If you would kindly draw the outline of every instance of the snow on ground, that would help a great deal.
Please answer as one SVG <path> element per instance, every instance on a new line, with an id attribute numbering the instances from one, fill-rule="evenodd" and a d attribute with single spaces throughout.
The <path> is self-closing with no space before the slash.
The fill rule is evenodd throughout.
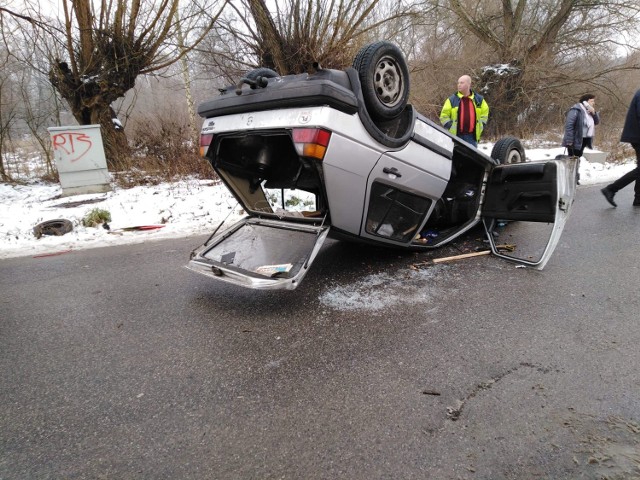
<path id="1" fill-rule="evenodd" d="M 113 192 L 62 197 L 62 188 L 57 184 L 29 183 L 21 185 L 0 184 L 0 258 L 55 254 L 64 251 L 104 246 L 146 242 L 154 240 L 210 234 L 225 219 L 227 224 L 243 217 L 243 211 L 225 187 L 211 181 L 185 180 L 180 182 L 123 189 L 113 185 Z M 626 164 L 618 165 L 589 162 L 584 159 L 580 163 L 581 184 L 585 185 L 611 182 L 635 167 L 635 159 L 630 159 Z M 43 236 L 37 239 L 32 229 L 41 222 L 57 219 L 68 219 L 73 225 L 73 231 L 61 236 Z M 95 208 L 106 210 L 111 214 L 110 231 L 100 227 L 86 227 L 82 225 L 82 217 Z M 549 160 L 565 152 L 562 147 L 526 149 L 527 160 Z M 159 229 L 139 231 L 119 230 L 126 227 L 161 225 Z M 478 147 L 489 155 L 492 145 L 487 143 Z"/>
<path id="2" fill-rule="evenodd" d="M 182 237 L 211 233 L 222 220 L 233 221 L 242 216 L 242 210 L 223 185 L 215 185 L 212 181 L 189 180 L 180 182 L 123 189 L 114 186 L 111 192 L 99 194 L 90 194 L 61 197 L 62 191 L 60 185 L 42 184 L 14 185 L 0 184 L 0 258 L 43 254 L 102 246 L 145 242 L 151 240 Z M 65 218 L 73 223 L 73 231 L 61 236 L 45 235 L 38 239 L 32 230 L 40 222 Z M 106 210 L 111 214 L 110 230 L 99 227 L 86 227 L 82 225 L 82 217 L 95 208 Z M 118 229 L 156 224 L 162 228 L 143 231 Z"/>

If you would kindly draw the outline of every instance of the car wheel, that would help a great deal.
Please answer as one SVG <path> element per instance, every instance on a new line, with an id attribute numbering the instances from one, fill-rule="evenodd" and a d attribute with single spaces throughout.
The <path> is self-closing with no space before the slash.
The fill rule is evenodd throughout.
<path id="1" fill-rule="evenodd" d="M 362 48 L 354 59 L 353 66 L 358 72 L 365 104 L 369 115 L 376 120 L 389 120 L 398 116 L 406 107 L 409 95 L 409 74 L 406 62 L 399 48 L 391 43 L 382 41 L 373 43 Z"/>
<path id="2" fill-rule="evenodd" d="M 525 156 L 524 148 L 521 143 L 520 140 L 514 137 L 505 137 L 497 141 L 491 152 L 491 158 L 495 159 L 501 164 L 506 164 L 521 163 L 526 161 Z"/>

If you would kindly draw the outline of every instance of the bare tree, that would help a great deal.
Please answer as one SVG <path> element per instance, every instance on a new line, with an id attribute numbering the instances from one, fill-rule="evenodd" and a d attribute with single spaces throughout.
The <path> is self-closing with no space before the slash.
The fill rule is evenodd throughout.
<path id="1" fill-rule="evenodd" d="M 11 176 L 6 165 L 6 159 L 10 153 L 11 137 L 11 127 L 17 115 L 17 104 L 11 98 L 9 80 L 3 76 L 0 79 L 0 180 L 4 182 L 11 180 Z"/>
<path id="2" fill-rule="evenodd" d="M 60 102 L 46 74 L 48 67 L 47 59 L 35 53 L 34 37 L 25 38 L 18 22 L 24 22 L 29 25 L 36 25 L 38 29 L 49 28 L 46 24 L 39 24 L 30 17 L 18 14 L 5 7 L 0 9 L 1 37 L 0 41 L 2 56 L 1 80 L 3 93 L 3 138 L 10 140 L 2 142 L 5 149 L 5 158 L 14 158 L 16 162 L 16 173 L 20 168 L 40 170 L 38 162 L 21 162 L 18 156 L 6 151 L 9 146 L 20 145 L 22 151 L 29 146 L 29 142 L 25 142 L 27 133 L 36 143 L 44 160 L 45 178 L 54 178 L 57 174 L 52 159 L 49 134 L 47 127 L 53 124 L 60 125 Z M 5 179 L 11 177 L 13 172 L 4 167 Z M 45 38 L 38 38 L 40 45 Z M 11 138 L 21 140 L 12 143 Z"/>
<path id="3" fill-rule="evenodd" d="M 461 44 L 476 55 L 476 67 L 493 63 L 489 68 L 478 69 L 474 72 L 478 86 L 482 88 L 492 108 L 490 133 L 502 133 L 539 117 L 545 108 L 539 100 L 567 90 L 568 85 L 578 90 L 576 96 L 588 89 L 609 90 L 614 72 L 627 69 L 639 69 L 640 65 L 624 61 L 620 56 L 620 48 L 631 48 L 625 39 L 637 35 L 640 24 L 640 5 L 634 0 L 489 0 L 478 2 L 474 0 L 428 0 L 429 6 L 435 4 L 453 13 L 448 26 Z M 478 48 L 478 42 L 489 49 Z"/>
<path id="4" fill-rule="evenodd" d="M 20 17 L 30 28 L 33 35 L 42 35 L 43 25 L 54 25 L 46 27 L 57 43 L 45 52 L 50 61 L 49 78 L 56 90 L 67 102 L 75 118 L 81 125 L 100 124 L 107 158 L 110 166 L 128 154 L 128 144 L 122 127 L 115 119 L 112 103 L 123 97 L 133 87 L 138 76 L 162 71 L 178 61 L 199 44 L 214 24 L 226 2 L 222 0 L 191 1 L 182 9 L 179 0 L 108 0 L 100 2 L 89 0 L 62 0 L 62 22 L 57 26 L 53 20 L 45 22 L 41 13 L 32 5 L 25 10 L 29 13 Z M 182 42 L 177 41 L 178 26 L 183 34 Z"/>
<path id="5" fill-rule="evenodd" d="M 50 136 L 47 127 L 51 126 L 52 117 L 54 113 L 53 109 L 57 107 L 55 100 L 55 94 L 50 85 L 48 89 L 40 85 L 36 85 L 37 93 L 32 92 L 30 82 L 24 79 L 20 83 L 20 93 L 23 117 L 23 120 L 31 136 L 37 143 L 44 157 L 47 178 L 57 178 L 57 174 L 52 157 Z M 44 104 L 46 108 L 41 108 Z"/>
<path id="6" fill-rule="evenodd" d="M 240 71 L 257 66 L 272 68 L 282 75 L 308 72 L 315 61 L 325 68 L 343 68 L 351 64 L 354 54 L 361 45 L 371 38 L 374 31 L 380 32 L 382 28 L 402 19 L 415 15 L 414 9 L 399 2 L 388 2 L 384 0 L 352 0 L 346 1 L 324 0 L 286 0 L 270 3 L 263 0 L 235 0 L 230 3 L 233 12 L 220 21 L 215 30 L 215 38 L 227 50 L 217 50 L 213 63 L 229 77 L 236 77 Z M 395 32 L 390 30 L 385 31 L 386 38 L 392 38 Z"/>
<path id="7" fill-rule="evenodd" d="M 8 159 L 11 154 L 12 138 L 17 120 L 18 116 L 19 100 L 15 94 L 16 88 L 16 77 L 20 70 L 15 58 L 12 55 L 7 41 L 7 37 L 13 26 L 0 15 L 0 23 L 3 41 L 0 45 L 0 181 L 11 181 L 11 175 L 8 166 Z"/>
<path id="8" fill-rule="evenodd" d="M 191 141 L 197 144 L 199 132 L 197 128 L 197 124 L 195 108 L 195 104 L 192 92 L 192 84 L 188 58 L 186 55 L 182 55 L 180 59 L 180 66 L 185 87 L 185 96 L 189 117 L 190 134 L 189 136 Z M 177 37 L 179 48 L 183 51 L 186 49 L 185 40 L 178 15 L 176 13 Z"/>

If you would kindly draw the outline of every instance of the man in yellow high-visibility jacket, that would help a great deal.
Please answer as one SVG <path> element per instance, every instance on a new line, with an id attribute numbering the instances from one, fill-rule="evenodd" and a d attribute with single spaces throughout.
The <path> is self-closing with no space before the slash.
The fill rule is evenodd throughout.
<path id="1" fill-rule="evenodd" d="M 464 75 L 458 79 L 458 92 L 447 99 L 444 104 L 440 114 L 440 123 L 451 132 L 476 147 L 482 134 L 484 127 L 488 120 L 489 112 L 489 107 L 485 99 L 480 95 L 471 90 L 471 76 Z"/>

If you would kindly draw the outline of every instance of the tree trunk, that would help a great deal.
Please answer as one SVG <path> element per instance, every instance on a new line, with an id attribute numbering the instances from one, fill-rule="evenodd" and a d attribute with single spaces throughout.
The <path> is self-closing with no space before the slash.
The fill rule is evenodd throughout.
<path id="1" fill-rule="evenodd" d="M 486 68 L 477 83 L 482 87 L 480 89 L 490 107 L 490 117 L 484 134 L 485 138 L 493 138 L 510 133 L 516 133 L 519 129 L 520 118 L 527 103 L 524 97 L 523 78 L 524 72 L 519 63 L 514 62 L 507 71 L 499 69 Z"/>
<path id="2" fill-rule="evenodd" d="M 194 145 L 198 145 L 199 141 L 199 130 L 198 132 L 195 104 L 191 88 L 191 78 L 189 70 L 189 64 L 186 54 L 182 56 L 180 61 L 183 78 L 185 85 L 185 93 L 189 117 L 190 135 L 190 140 L 194 142 Z M 177 10 L 175 14 L 175 19 L 177 31 L 178 44 L 181 51 L 185 52 L 185 44 L 179 16 Z"/>
<path id="3" fill-rule="evenodd" d="M 113 121 L 116 116 L 110 105 L 95 103 L 91 109 L 86 108 L 84 113 L 89 115 L 91 124 L 99 124 L 101 132 L 107 164 L 109 170 L 116 170 L 127 164 L 130 156 L 130 150 L 127 139 L 123 129 L 115 125 Z"/>
<path id="4" fill-rule="evenodd" d="M 4 164 L 4 157 L 3 153 L 4 149 L 3 143 L 1 138 L 0 140 L 0 181 L 5 182 L 9 181 L 9 178 L 6 172 Z"/>
<path id="5" fill-rule="evenodd" d="M 115 87 L 111 90 L 102 82 L 90 82 L 83 79 L 74 77 L 68 66 L 65 62 L 56 62 L 52 67 L 49 73 L 50 81 L 61 97 L 67 101 L 74 117 L 80 125 L 88 125 L 97 124 L 101 125 L 101 132 L 108 167 L 111 171 L 126 162 L 129 157 L 130 151 L 125 133 L 121 126 L 116 126 L 113 121 L 116 117 L 114 110 L 110 106 L 110 99 L 116 99 L 122 97 L 128 88 Z"/>

